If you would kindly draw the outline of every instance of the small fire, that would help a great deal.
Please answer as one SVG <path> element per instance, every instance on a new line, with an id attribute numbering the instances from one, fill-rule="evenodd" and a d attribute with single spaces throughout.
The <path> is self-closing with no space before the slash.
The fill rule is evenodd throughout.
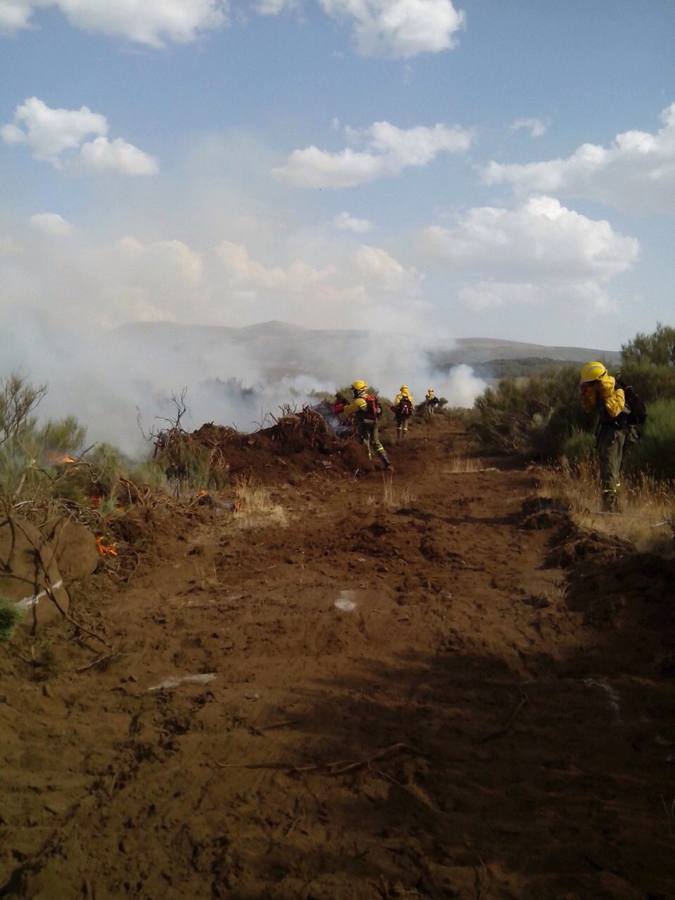
<path id="1" fill-rule="evenodd" d="M 96 536 L 96 545 L 99 554 L 104 557 L 114 557 L 118 556 L 118 551 L 115 544 L 105 544 L 103 536 Z"/>
<path id="2" fill-rule="evenodd" d="M 78 463 L 78 459 L 72 456 L 64 454 L 59 454 L 55 453 L 50 455 L 48 460 L 50 464 L 55 466 L 62 465 L 67 466 L 72 465 Z"/>

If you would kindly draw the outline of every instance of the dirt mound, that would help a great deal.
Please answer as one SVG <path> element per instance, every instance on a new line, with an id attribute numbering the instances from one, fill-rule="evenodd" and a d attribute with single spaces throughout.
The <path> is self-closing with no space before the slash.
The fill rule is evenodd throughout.
<path id="1" fill-rule="evenodd" d="M 310 407 L 304 407 L 301 411 L 281 416 L 272 426 L 250 434 L 241 433 L 230 427 L 206 423 L 192 433 L 175 428 L 160 432 L 155 443 L 155 458 L 162 463 L 169 478 L 179 479 L 200 470 L 208 473 L 209 487 L 224 487 L 233 477 L 252 476 L 264 481 L 282 481 L 304 472 L 334 468 L 342 470 L 367 472 L 374 469 L 363 448 L 349 437 L 338 437 L 329 426 L 324 417 Z"/>
<path id="2" fill-rule="evenodd" d="M 549 565 L 564 568 L 568 568 L 586 559 L 591 559 L 594 563 L 611 561 L 634 556 L 636 552 L 634 546 L 629 542 L 619 537 L 578 527 L 564 514 L 561 527 L 553 540 L 547 560 Z M 561 523 L 561 518 L 553 518 L 551 524 Z"/>

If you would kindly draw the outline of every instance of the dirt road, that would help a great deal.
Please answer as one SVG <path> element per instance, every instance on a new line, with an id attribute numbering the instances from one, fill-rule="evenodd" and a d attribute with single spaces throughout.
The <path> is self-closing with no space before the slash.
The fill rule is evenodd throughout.
<path id="1" fill-rule="evenodd" d="M 71 632 L 59 624 L 44 634 L 50 666 L 37 670 L 18 656 L 20 649 L 0 650 L 0 897 L 59 898 L 280 898 L 314 900 L 382 900 L 386 898 L 675 898 L 675 685 L 667 658 L 675 633 L 672 563 L 638 556 L 573 532 L 563 515 L 537 498 L 536 472 L 473 459 L 471 472 L 453 423 L 419 431 L 393 453 L 396 470 L 392 483 L 375 474 L 361 480 L 324 466 L 274 486 L 275 500 L 286 509 L 289 526 L 239 530 L 229 511 L 215 507 L 165 524 L 153 564 L 143 564 L 128 587 L 114 587 L 97 575 L 78 607 L 102 619 L 119 655 L 105 667 L 74 672 L 92 657 L 65 640 Z M 172 687 L 161 683 L 185 676 L 203 676 Z"/>

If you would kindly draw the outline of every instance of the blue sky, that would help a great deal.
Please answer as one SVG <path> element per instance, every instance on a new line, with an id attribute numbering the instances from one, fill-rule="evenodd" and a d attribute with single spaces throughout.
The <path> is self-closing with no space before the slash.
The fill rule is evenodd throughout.
<path id="1" fill-rule="evenodd" d="M 76 320 L 107 328 L 136 318 L 237 325 L 274 318 L 317 326 L 374 327 L 612 347 L 674 315 L 675 278 L 672 267 L 675 202 L 675 3 L 670 0 L 553 3 L 530 0 L 306 0 L 229 4 L 216 0 L 127 0 L 117 5 L 101 0 L 0 0 L 0 305 L 66 311 Z"/>

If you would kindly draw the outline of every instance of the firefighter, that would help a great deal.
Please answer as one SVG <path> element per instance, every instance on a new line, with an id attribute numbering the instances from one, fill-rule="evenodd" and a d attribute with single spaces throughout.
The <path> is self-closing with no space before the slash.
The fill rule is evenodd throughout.
<path id="1" fill-rule="evenodd" d="M 408 424 L 414 410 L 414 400 L 407 385 L 403 384 L 400 389 L 400 391 L 396 396 L 392 410 L 394 413 L 396 421 L 398 439 L 402 440 L 408 432 Z"/>
<path id="2" fill-rule="evenodd" d="M 616 385 L 615 378 L 609 375 L 603 363 L 598 361 L 590 361 L 582 367 L 580 374 L 581 403 L 585 410 L 598 413 L 598 421 L 596 435 L 599 460 L 603 511 L 617 511 L 622 464 L 627 441 L 631 429 L 624 390 Z"/>
<path id="3" fill-rule="evenodd" d="M 439 404 L 439 400 L 436 396 L 433 388 L 429 387 L 425 395 L 425 409 L 427 416 L 432 416 Z"/>
<path id="4" fill-rule="evenodd" d="M 381 462 L 384 469 L 393 469 L 387 453 L 379 438 L 378 416 L 381 412 L 378 399 L 372 394 L 368 394 L 368 384 L 362 380 L 355 380 L 351 386 L 353 397 L 352 401 L 342 408 L 340 415 L 347 417 L 353 416 L 356 424 L 357 437 L 365 446 L 370 460 L 374 451 Z"/>

